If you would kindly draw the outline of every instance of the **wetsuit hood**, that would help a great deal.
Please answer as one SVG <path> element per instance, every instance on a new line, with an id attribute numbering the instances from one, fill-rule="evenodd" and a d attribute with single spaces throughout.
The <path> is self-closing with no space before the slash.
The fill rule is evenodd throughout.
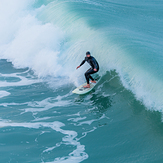
<path id="1" fill-rule="evenodd" d="M 89 51 L 88 52 L 87 50 L 86 55 L 91 55 Z"/>

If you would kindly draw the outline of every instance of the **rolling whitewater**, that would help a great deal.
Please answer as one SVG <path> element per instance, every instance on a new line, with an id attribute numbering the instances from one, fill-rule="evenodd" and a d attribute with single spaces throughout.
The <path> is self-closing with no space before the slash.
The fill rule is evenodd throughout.
<path id="1" fill-rule="evenodd" d="M 138 163 L 163 162 L 162 148 L 163 146 L 163 71 L 163 32 L 162 28 L 163 24 L 163 2 L 160 0 L 156 1 L 152 0 L 147 1 L 141 0 L 68 0 L 0 0 L 0 104 L 0 151 L 1 153 L 0 162 L 7 163 L 77 163 L 81 162 L 86 163 Z M 101 77 L 95 88 L 87 94 L 83 95 L 72 94 L 72 91 L 81 84 L 85 83 L 84 72 L 89 68 L 88 64 L 83 65 L 78 71 L 76 68 L 84 58 L 86 51 L 90 51 L 92 55 L 96 58 L 100 66 L 100 70 L 98 73 Z"/>

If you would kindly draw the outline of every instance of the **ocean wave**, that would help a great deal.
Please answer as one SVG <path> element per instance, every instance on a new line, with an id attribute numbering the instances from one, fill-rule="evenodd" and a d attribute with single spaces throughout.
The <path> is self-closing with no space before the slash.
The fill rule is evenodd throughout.
<path id="1" fill-rule="evenodd" d="M 162 67 L 159 59 L 162 58 L 160 53 L 157 56 L 153 54 L 158 48 L 161 52 L 161 47 L 157 48 L 152 44 L 158 42 L 158 34 L 156 40 L 152 32 L 156 33 L 156 29 L 153 30 L 154 26 L 151 26 L 148 31 L 144 31 L 144 27 L 148 27 L 148 23 L 151 21 L 157 22 L 157 13 L 152 17 L 150 13 L 150 20 L 145 23 L 146 17 L 142 16 L 148 13 L 149 8 L 142 14 L 141 6 L 137 5 L 134 9 L 133 15 L 131 15 L 125 19 L 122 19 L 128 15 L 133 8 L 133 6 L 129 6 L 123 10 L 122 8 L 123 4 L 106 3 L 98 5 L 93 4 L 89 1 L 86 3 L 82 3 L 88 9 L 91 7 L 89 12 L 82 13 L 84 6 L 81 6 L 81 1 L 51 1 L 51 3 L 44 5 L 40 5 L 41 7 L 37 8 L 33 7 L 36 1 L 25 1 L 17 0 L 16 3 L 7 5 L 7 1 L 2 4 L 0 12 L 1 17 L 0 21 L 2 25 L 0 31 L 2 35 L 0 42 L 0 58 L 11 60 L 15 67 L 20 68 L 28 67 L 33 70 L 38 77 L 45 77 L 59 78 L 59 82 L 62 83 L 63 77 L 68 77 L 65 79 L 77 85 L 85 81 L 83 74 L 87 67 L 85 65 L 77 71 L 75 69 L 85 57 L 85 53 L 88 49 L 96 58 L 100 64 L 100 75 L 104 75 L 107 71 L 115 69 L 125 87 L 133 92 L 137 99 L 143 102 L 149 109 L 162 111 L 163 104 L 162 95 L 163 86 L 161 70 Z M 130 25 L 133 20 L 140 17 L 140 23 L 144 23 L 144 26 L 137 26 L 139 21 L 138 20 L 134 27 Z M 97 13 L 101 13 L 101 17 L 95 17 L 94 14 L 98 16 Z M 153 38 L 153 42 L 147 41 L 151 38 Z M 137 8 L 139 12 L 137 16 L 136 14 Z M 3 34 L 9 31 L 7 35 Z M 162 22 L 159 17 L 158 20 Z M 122 27 L 119 26 L 123 23 Z"/>

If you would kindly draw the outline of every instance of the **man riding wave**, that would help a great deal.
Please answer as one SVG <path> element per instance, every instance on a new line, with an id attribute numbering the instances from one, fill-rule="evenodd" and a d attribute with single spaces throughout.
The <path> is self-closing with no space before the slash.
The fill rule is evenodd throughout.
<path id="1" fill-rule="evenodd" d="M 86 52 L 86 57 L 85 58 L 81 63 L 76 69 L 80 68 L 85 62 L 86 60 L 90 65 L 92 67 L 85 72 L 85 76 L 87 83 L 86 87 L 85 85 L 84 87 L 86 88 L 90 88 L 89 80 L 90 78 L 92 83 L 96 83 L 96 81 L 92 78 L 91 74 L 93 74 L 99 71 L 99 65 L 95 58 L 92 56 L 91 55 L 89 51 Z"/>

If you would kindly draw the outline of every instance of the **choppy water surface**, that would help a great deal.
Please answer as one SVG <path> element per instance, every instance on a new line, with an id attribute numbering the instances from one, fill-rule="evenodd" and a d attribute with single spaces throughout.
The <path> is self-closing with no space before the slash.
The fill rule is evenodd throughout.
<path id="1" fill-rule="evenodd" d="M 1 0 L 0 11 L 0 20 L 1 24 L 0 31 L 0 139 L 1 162 L 15 163 L 16 162 L 30 162 L 34 163 L 39 162 L 56 162 L 60 163 L 65 162 L 86 162 L 90 163 L 99 162 L 113 163 L 128 162 L 163 162 L 162 151 L 163 138 L 162 111 L 163 102 L 162 97 L 162 49 L 163 36 L 162 27 L 163 23 L 162 14 L 162 7 L 163 5 L 161 1 L 130 1 L 126 0 L 120 1 L 77 0 L 63 1 L 48 0 L 37 1 L 31 0 L 17 1 L 6 0 L 5 2 Z M 89 67 L 86 63 L 78 70 L 75 69 L 85 57 L 85 52 L 89 50 L 98 61 L 100 65 L 100 70 L 99 74 L 103 77 L 94 90 L 86 95 L 80 96 L 72 94 L 72 90 L 77 86 L 85 82 L 84 73 Z"/>

